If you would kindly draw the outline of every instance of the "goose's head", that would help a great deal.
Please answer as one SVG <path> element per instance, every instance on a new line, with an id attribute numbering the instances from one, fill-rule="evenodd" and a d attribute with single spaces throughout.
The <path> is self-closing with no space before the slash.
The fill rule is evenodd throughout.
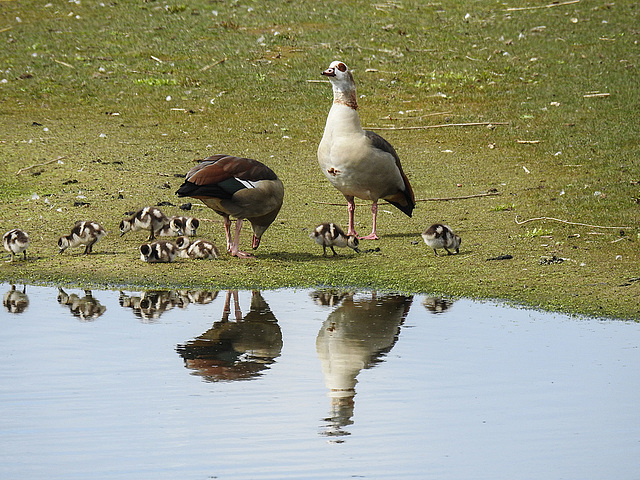
<path id="1" fill-rule="evenodd" d="M 331 82 L 334 94 L 334 103 L 341 103 L 357 110 L 356 87 L 354 79 L 350 70 L 344 62 L 340 61 L 334 61 L 330 64 L 329 68 L 322 72 L 322 75 L 326 76 Z"/>
<path id="2" fill-rule="evenodd" d="M 328 77 L 331 82 L 338 85 L 343 83 L 349 85 L 353 85 L 354 83 L 353 77 L 350 70 L 344 62 L 340 61 L 333 61 L 330 65 L 326 70 L 322 72 L 322 75 Z"/>

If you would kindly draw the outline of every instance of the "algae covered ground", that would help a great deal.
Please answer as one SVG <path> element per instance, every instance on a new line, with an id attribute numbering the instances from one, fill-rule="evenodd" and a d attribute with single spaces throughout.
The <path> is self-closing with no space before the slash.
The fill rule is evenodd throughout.
<path id="1" fill-rule="evenodd" d="M 81 0 L 69 2 L 0 0 L 0 229 L 23 228 L 32 236 L 27 260 L 0 264 L 0 281 L 115 287 L 125 285 L 144 287 L 261 288 L 324 286 L 350 287 L 496 299 L 550 310 L 629 319 L 640 319 L 640 128 L 636 119 L 639 108 L 640 6 L 639 2 L 490 0 L 429 2 L 404 0 L 383 2 L 263 1 L 118 2 Z M 138 260 L 144 233 L 118 234 L 118 223 L 141 206 L 162 204 L 166 215 L 184 214 L 174 193 L 193 162 L 216 152 L 255 158 L 269 165 L 285 183 L 285 202 L 279 217 L 266 233 L 254 259 L 242 260 L 223 255 L 219 260 L 150 265 Z M 317 165 L 316 151 L 331 102 L 331 89 L 320 74 L 335 59 L 343 60 L 355 72 L 362 125 L 381 134 L 395 146 L 419 201 L 411 219 L 386 203 L 379 211 L 379 241 L 363 242 L 361 254 L 343 250 L 333 259 L 307 237 L 314 226 L 326 220 L 346 226 L 347 215 L 343 197 L 329 185 Z M 99 221 L 110 233 L 85 257 L 80 248 L 58 255 L 56 242 L 78 219 Z M 420 232 L 436 221 L 447 223 L 463 238 L 459 255 L 436 257 L 421 240 Z M 198 236 L 212 240 L 224 251 L 222 223 L 216 214 L 195 202 L 190 213 L 204 220 Z M 359 201 L 355 217 L 363 234 L 372 227 L 369 206 Z M 249 245 L 248 224 L 241 241 Z"/>

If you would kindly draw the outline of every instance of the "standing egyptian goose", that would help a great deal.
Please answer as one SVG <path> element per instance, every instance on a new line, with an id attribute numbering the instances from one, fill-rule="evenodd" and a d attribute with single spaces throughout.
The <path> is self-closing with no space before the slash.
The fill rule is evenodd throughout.
<path id="1" fill-rule="evenodd" d="M 139 210 L 128 219 L 122 220 L 119 227 L 122 236 L 130 231 L 145 230 L 150 230 L 150 234 L 147 240 L 148 241 L 155 239 L 155 233 L 162 228 L 165 224 L 169 223 L 169 219 L 159 208 L 147 206 Z M 179 235 L 183 234 L 182 233 L 181 229 L 178 234 Z"/>
<path id="2" fill-rule="evenodd" d="M 450 256 L 452 253 L 449 249 L 455 250 L 455 254 L 459 253 L 459 249 L 461 242 L 461 238 L 453 232 L 449 226 L 440 224 L 434 224 L 429 227 L 421 234 L 425 243 L 434 250 L 435 255 L 439 256 L 437 252 L 437 248 L 444 248 Z"/>
<path id="3" fill-rule="evenodd" d="M 347 235 L 356 235 L 354 225 L 355 197 L 372 201 L 373 226 L 371 234 L 360 239 L 378 239 L 376 225 L 378 199 L 384 199 L 411 217 L 415 204 L 415 198 L 409 181 L 403 171 L 398 155 L 394 149 L 384 138 L 373 132 L 363 130 L 359 118 L 355 82 L 349 69 L 343 62 L 335 61 L 322 74 L 328 77 L 333 87 L 333 104 L 328 115 L 323 136 L 318 148 L 318 161 L 323 172 L 331 184 L 345 196 L 348 206 L 349 221 Z"/>
<path id="4" fill-rule="evenodd" d="M 72 229 L 70 234 L 65 236 L 60 237 L 58 241 L 59 253 L 63 253 L 68 248 L 74 248 L 81 245 L 85 246 L 84 255 L 91 254 L 93 245 L 107 234 L 104 228 L 96 222 L 82 221 L 78 221 Z"/>
<path id="5" fill-rule="evenodd" d="M 10 252 L 11 256 L 9 262 L 13 262 L 15 259 L 15 255 L 22 253 L 25 261 L 27 257 L 26 250 L 29 245 L 29 238 L 27 233 L 20 229 L 15 228 L 7 232 L 3 235 L 3 245 L 6 250 Z"/>
<path id="6" fill-rule="evenodd" d="M 332 251 L 335 257 L 337 254 L 333 246 L 342 247 L 347 247 L 351 248 L 357 252 L 359 252 L 358 246 L 359 244 L 358 238 L 354 235 L 346 235 L 342 229 L 337 225 L 333 223 L 324 223 L 317 226 L 310 235 L 310 238 L 323 247 L 323 256 L 326 256 L 326 250 L 328 246 Z"/>
<path id="7" fill-rule="evenodd" d="M 187 173 L 185 181 L 176 193 L 179 197 L 189 196 L 200 200 L 223 217 L 228 252 L 233 256 L 245 258 L 253 255 L 239 250 L 239 239 L 243 220 L 247 219 L 251 224 L 253 233 L 252 246 L 254 250 L 258 248 L 262 235 L 275 219 L 279 212 L 283 202 L 284 192 L 283 184 L 272 170 L 256 160 L 220 154 L 206 158 Z M 230 228 L 232 217 L 237 219 L 234 238 L 232 240 Z"/>

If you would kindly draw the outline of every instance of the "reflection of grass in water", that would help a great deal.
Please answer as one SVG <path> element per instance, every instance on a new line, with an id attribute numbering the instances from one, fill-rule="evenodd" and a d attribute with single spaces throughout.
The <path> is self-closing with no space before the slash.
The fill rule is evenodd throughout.
<path id="1" fill-rule="evenodd" d="M 297 2 L 295 9 L 282 0 L 275 0 L 266 7 L 256 3 L 242 9 L 233 3 L 190 2 L 166 7 L 156 2 L 74 3 L 72 15 L 45 5 L 24 10 L 17 2 L 5 2 L 0 12 L 2 55 L 0 66 L 2 131 L 0 135 L 0 217 L 7 230 L 19 225 L 32 235 L 32 259 L 0 269 L 0 278 L 148 285 L 197 284 L 251 288 L 326 284 L 504 298 L 547 307 L 601 314 L 634 315 L 637 298 L 619 285 L 636 269 L 637 219 L 638 124 L 628 121 L 638 110 L 632 6 L 624 4 L 593 10 L 585 4 L 509 13 L 493 2 L 475 2 L 473 15 L 463 21 L 469 7 L 463 2 L 450 2 L 439 8 L 408 0 L 401 8 L 372 8 L 370 4 Z M 257 260 L 241 262 L 225 257 L 196 267 L 185 259 L 170 265 L 140 265 L 136 253 L 143 235 L 117 236 L 117 225 L 127 211 L 165 201 L 181 205 L 174 193 L 194 159 L 221 152 L 256 158 L 270 165 L 285 182 L 285 202 L 279 217 L 263 237 Z M 442 202 L 419 202 L 412 219 L 381 203 L 379 253 L 345 254 L 333 262 L 321 257 L 307 232 L 323 220 L 346 224 L 346 208 L 317 203 L 343 201 L 317 168 L 316 150 L 331 103 L 331 90 L 319 73 L 334 59 L 344 60 L 355 72 L 364 127 L 507 121 L 507 126 L 380 131 L 396 148 L 418 199 L 476 194 L 495 188 L 502 194 L 501 206 L 491 208 L 484 198 Z M 523 217 L 550 216 L 588 224 L 628 226 L 623 242 L 617 229 L 597 232 L 565 224 L 554 227 L 554 236 L 571 238 L 552 252 L 532 251 L 527 232 L 508 214 L 515 204 Z M 95 248 L 109 257 L 55 256 L 56 239 L 80 218 L 100 221 L 110 234 Z M 463 237 L 461 256 L 430 258 L 419 235 L 430 223 L 445 222 Z M 191 214 L 207 219 L 199 234 L 225 247 L 219 217 L 195 201 Z M 537 257 L 548 253 L 577 259 L 563 266 L 563 278 L 538 277 Z M 356 219 L 362 235 L 371 230 L 369 207 L 357 207 Z M 63 160 L 15 175 L 20 168 L 64 156 Z M 510 253 L 515 260 L 497 265 L 484 259 Z M 585 22 L 567 22 L 567 8 Z M 185 213 L 170 205 L 162 208 L 170 215 Z M 592 284 L 608 285 L 592 296 Z M 593 92 L 609 93 L 609 97 L 584 97 Z M 73 207 L 80 195 L 89 206 Z M 250 240 L 245 226 L 243 245 Z"/>

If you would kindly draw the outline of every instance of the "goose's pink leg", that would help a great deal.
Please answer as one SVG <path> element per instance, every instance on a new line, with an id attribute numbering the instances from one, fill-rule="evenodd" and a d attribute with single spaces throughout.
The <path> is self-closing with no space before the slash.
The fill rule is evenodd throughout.
<path id="1" fill-rule="evenodd" d="M 239 250 L 239 246 L 240 234 L 243 222 L 243 220 L 239 219 L 236 222 L 236 224 L 234 240 L 229 251 L 232 256 L 236 256 L 240 258 L 252 258 L 253 256 L 252 254 L 245 252 Z"/>
<path id="2" fill-rule="evenodd" d="M 367 236 L 363 237 L 359 237 L 360 239 L 371 240 L 378 240 L 379 238 L 377 235 L 377 212 L 378 208 L 377 201 L 374 201 L 371 208 L 372 216 L 372 232 Z"/>
<path id="3" fill-rule="evenodd" d="M 227 252 L 231 253 L 231 248 L 232 246 L 230 229 L 231 223 L 229 216 L 224 216 L 224 225 L 225 235 L 227 247 Z"/>
<path id="4" fill-rule="evenodd" d="M 345 196 L 347 201 L 348 215 L 348 230 L 347 235 L 357 235 L 354 227 L 355 205 L 354 196 Z"/>

